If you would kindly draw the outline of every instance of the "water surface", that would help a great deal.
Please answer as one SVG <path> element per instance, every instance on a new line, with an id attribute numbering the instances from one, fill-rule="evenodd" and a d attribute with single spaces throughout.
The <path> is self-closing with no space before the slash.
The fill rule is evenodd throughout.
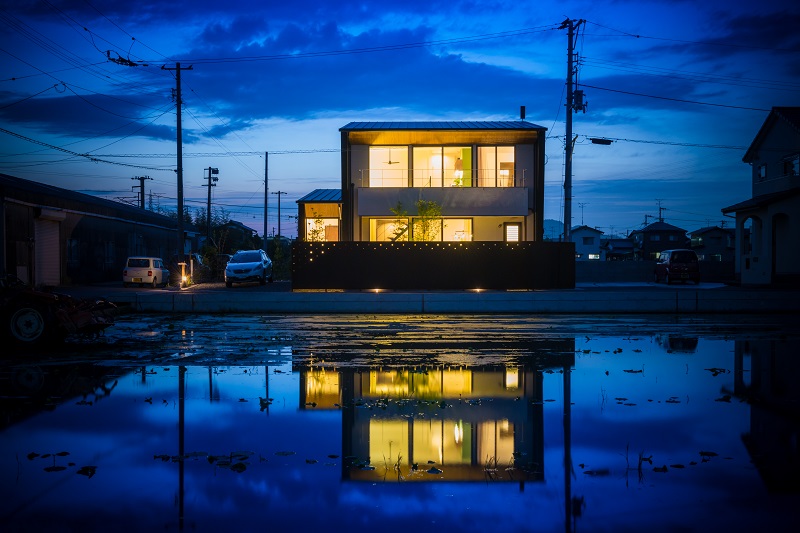
<path id="1" fill-rule="evenodd" d="M 330 530 L 369 531 L 786 531 L 800 523 L 800 454 L 798 450 L 798 331 L 795 317 L 699 317 L 364 316 L 188 316 L 147 315 L 122 317 L 100 342 L 74 342 L 62 350 L 9 356 L 1 366 L 0 515 L 3 531 L 106 531 L 115 530 L 266 531 Z"/>

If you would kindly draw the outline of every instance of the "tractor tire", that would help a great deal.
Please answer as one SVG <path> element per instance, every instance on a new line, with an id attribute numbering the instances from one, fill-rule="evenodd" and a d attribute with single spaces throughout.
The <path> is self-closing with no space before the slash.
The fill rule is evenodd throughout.
<path id="1" fill-rule="evenodd" d="M 11 339 L 16 345 L 29 347 L 46 345 L 56 340 L 56 330 L 54 318 L 47 308 L 36 303 L 22 301 L 13 304 L 7 316 L 6 329 Z"/>

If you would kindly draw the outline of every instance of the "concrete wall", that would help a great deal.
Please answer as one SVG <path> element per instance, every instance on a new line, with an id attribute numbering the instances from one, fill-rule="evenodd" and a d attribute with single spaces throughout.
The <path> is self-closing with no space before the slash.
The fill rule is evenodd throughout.
<path id="1" fill-rule="evenodd" d="M 576 261 L 575 267 L 576 283 L 609 283 L 632 282 L 652 282 L 654 273 L 655 261 Z M 733 262 L 700 262 L 701 281 L 712 282 L 733 282 L 735 278 Z"/>

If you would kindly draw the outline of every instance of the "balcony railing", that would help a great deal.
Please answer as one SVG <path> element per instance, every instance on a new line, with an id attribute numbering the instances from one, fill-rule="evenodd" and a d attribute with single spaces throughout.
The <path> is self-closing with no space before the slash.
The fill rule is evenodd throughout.
<path id="1" fill-rule="evenodd" d="M 519 170 L 513 169 L 479 169 L 458 171 L 447 168 L 443 173 L 441 169 L 361 169 L 359 187 L 390 187 L 403 188 L 407 187 L 424 188 L 463 187 L 498 188 L 525 187 L 525 179 L 526 169 Z M 409 185 L 409 175 L 413 176 L 412 181 Z"/>

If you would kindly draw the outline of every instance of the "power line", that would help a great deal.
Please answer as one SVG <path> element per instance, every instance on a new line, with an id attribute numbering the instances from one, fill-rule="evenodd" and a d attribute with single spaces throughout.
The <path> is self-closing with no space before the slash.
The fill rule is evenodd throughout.
<path id="1" fill-rule="evenodd" d="M 796 50 L 790 49 L 761 47 L 739 44 L 727 43 L 711 41 L 705 41 L 685 40 L 670 38 L 655 37 L 651 36 L 635 34 L 613 28 L 592 21 L 586 20 L 587 23 L 612 31 L 618 32 L 624 36 L 640 39 L 659 40 L 663 41 L 676 42 L 708 46 L 716 46 L 747 49 L 769 51 L 796 52 Z"/>
<path id="2" fill-rule="evenodd" d="M 582 86 L 594 89 L 637 96 L 659 99 L 678 102 L 727 108 L 757 111 L 764 112 L 769 112 L 769 109 L 747 107 L 694 101 L 669 97 L 658 96 L 632 92 L 606 88 L 584 84 Z"/>
<path id="3" fill-rule="evenodd" d="M 184 153 L 183 157 L 227 157 L 250 156 L 263 156 L 265 152 L 247 151 L 239 151 L 235 152 L 223 152 L 201 153 Z M 323 153 L 336 153 L 342 150 L 339 148 L 327 148 L 325 149 L 306 149 L 284 150 L 269 151 L 269 155 L 278 154 L 300 154 Z M 175 158 L 176 154 L 97 154 L 102 157 L 129 158 Z"/>
<path id="4" fill-rule="evenodd" d="M 0 132 L 10 135 L 29 142 L 63 152 L 74 156 L 89 159 L 90 161 L 102 163 L 111 164 L 133 168 L 157 171 L 167 171 L 172 172 L 172 169 L 148 167 L 139 165 L 134 165 L 104 160 L 88 154 L 82 154 L 75 152 L 24 136 L 10 131 L 0 127 Z"/>

